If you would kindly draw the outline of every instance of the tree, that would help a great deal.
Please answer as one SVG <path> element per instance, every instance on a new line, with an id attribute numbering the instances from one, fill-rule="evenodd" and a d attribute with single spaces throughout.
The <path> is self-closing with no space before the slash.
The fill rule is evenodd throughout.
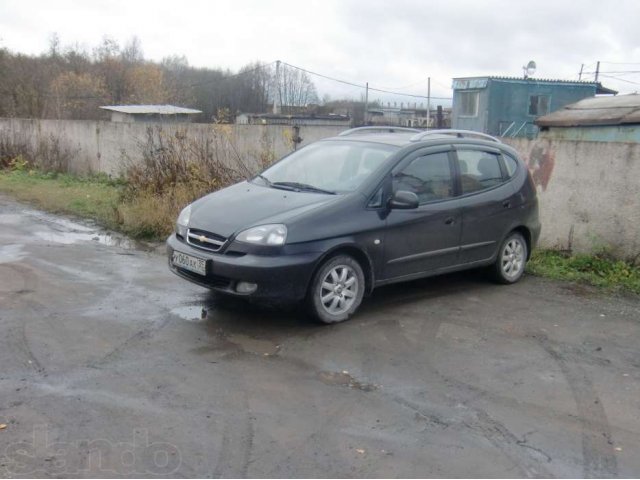
<path id="1" fill-rule="evenodd" d="M 265 65 L 260 62 L 255 62 L 242 67 L 238 73 L 228 80 L 231 84 L 230 90 L 235 94 L 234 111 L 257 113 L 262 113 L 267 111 L 271 102 L 270 97 L 270 89 L 273 81 L 272 72 Z"/>
<path id="2" fill-rule="evenodd" d="M 112 38 L 105 36 L 100 46 L 94 49 L 94 60 L 98 74 L 103 78 L 107 92 L 108 103 L 115 105 L 122 103 L 125 93 L 125 68 L 120 56 L 120 48 L 117 42 Z"/>
<path id="3" fill-rule="evenodd" d="M 168 99 L 168 92 L 164 84 L 163 70 L 159 66 L 149 63 L 141 65 L 135 65 L 127 69 L 125 73 L 125 89 L 126 93 L 123 99 L 125 103 L 134 104 L 159 104 L 166 103 Z"/>
<path id="4" fill-rule="evenodd" d="M 306 72 L 283 64 L 280 68 L 279 79 L 276 77 L 276 93 L 281 101 L 282 109 L 282 113 L 295 113 L 296 107 L 304 107 L 311 103 L 318 103 L 318 96 L 315 86 L 309 77 Z"/>
<path id="5" fill-rule="evenodd" d="M 101 78 L 95 76 L 88 73 L 76 73 L 72 71 L 68 71 L 60 74 L 51 82 L 50 89 L 53 107 L 53 111 L 47 115 L 62 119 L 90 119 L 95 118 L 98 111 L 98 107 L 104 103 L 104 98 L 106 94 L 106 89 Z"/>
<path id="6" fill-rule="evenodd" d="M 282 98 L 283 113 L 292 113 L 318 101 L 315 87 L 306 72 L 284 65 L 276 83 L 275 68 L 256 61 L 246 65 L 237 72 L 215 68 L 192 68 L 184 56 L 167 57 L 160 63 L 145 60 L 140 40 L 134 36 L 122 47 L 114 39 L 105 36 L 99 45 L 89 52 L 79 45 L 61 46 L 58 34 L 52 34 L 48 51 L 38 56 L 21 55 L 0 48 L 0 115 L 5 116 L 95 119 L 103 118 L 98 106 L 108 104 L 172 103 L 177 105 L 196 108 L 203 111 L 199 120 L 209 122 L 219 117 L 218 111 L 229 111 L 229 121 L 239 112 L 263 113 L 270 110 L 275 98 Z"/>

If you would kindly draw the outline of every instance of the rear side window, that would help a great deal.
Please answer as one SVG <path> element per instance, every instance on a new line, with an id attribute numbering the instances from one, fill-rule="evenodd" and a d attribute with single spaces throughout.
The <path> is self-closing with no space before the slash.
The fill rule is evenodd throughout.
<path id="1" fill-rule="evenodd" d="M 499 155 L 494 153 L 476 150 L 458 150 L 457 153 L 461 178 L 462 193 L 467 194 L 491 188 L 503 182 L 500 166 Z"/>
<path id="2" fill-rule="evenodd" d="M 507 172 L 507 176 L 510 178 L 514 175 L 517 169 L 517 161 L 512 157 L 508 155 L 503 155 L 503 157 L 505 165 Z"/>

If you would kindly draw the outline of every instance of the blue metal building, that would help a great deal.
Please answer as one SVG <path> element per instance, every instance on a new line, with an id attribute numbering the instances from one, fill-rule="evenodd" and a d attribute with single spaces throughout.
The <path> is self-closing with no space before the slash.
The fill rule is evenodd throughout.
<path id="1" fill-rule="evenodd" d="M 535 123 L 536 119 L 577 101 L 600 94 L 614 94 L 618 92 L 604 88 L 597 82 L 547 80 L 532 78 L 488 77 L 453 78 L 453 95 L 452 128 L 478 131 L 497 136 L 534 138 L 539 130 Z"/>

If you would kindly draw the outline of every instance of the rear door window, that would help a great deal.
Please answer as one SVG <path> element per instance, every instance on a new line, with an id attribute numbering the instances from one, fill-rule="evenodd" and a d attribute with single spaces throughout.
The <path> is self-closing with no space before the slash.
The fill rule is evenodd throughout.
<path id="1" fill-rule="evenodd" d="M 461 180 L 462 195 L 480 191 L 491 188 L 502 183 L 503 179 L 502 172 L 500 166 L 500 159 L 497 153 L 479 150 L 472 150 L 458 149 L 457 154 Z"/>

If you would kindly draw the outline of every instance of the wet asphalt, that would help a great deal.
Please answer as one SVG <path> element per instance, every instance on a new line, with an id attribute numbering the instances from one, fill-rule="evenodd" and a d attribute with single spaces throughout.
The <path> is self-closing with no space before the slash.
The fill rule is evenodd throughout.
<path id="1" fill-rule="evenodd" d="M 283 311 L 220 298 L 169 273 L 163 252 L 105 232 L 93 225 L 39 212 L 0 195 L 0 476 L 77 477 L 598 477 L 639 477 L 640 465 L 640 298 L 604 295 L 590 288 L 527 276 L 517 286 L 497 286 L 475 271 L 378 289 L 352 320 L 335 326 L 318 326 L 297 309 Z"/>

